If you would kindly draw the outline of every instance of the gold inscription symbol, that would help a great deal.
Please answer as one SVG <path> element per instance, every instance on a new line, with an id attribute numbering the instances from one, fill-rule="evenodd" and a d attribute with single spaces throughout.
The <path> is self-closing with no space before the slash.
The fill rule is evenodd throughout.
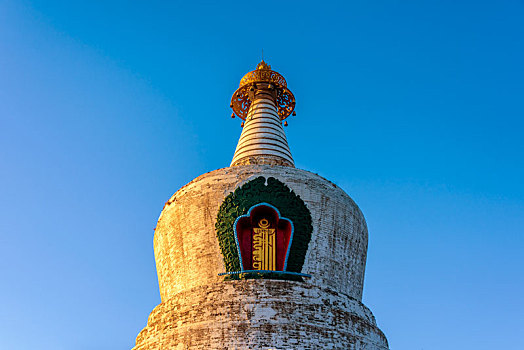
<path id="1" fill-rule="evenodd" d="M 259 226 L 260 228 L 264 228 L 264 229 L 269 227 L 269 222 L 268 220 L 264 218 L 259 221 Z"/>
<path id="2" fill-rule="evenodd" d="M 276 266 L 276 254 L 275 229 L 269 228 L 270 225 L 268 220 L 264 218 L 259 221 L 257 228 L 253 228 L 254 233 L 253 236 L 253 270 L 275 270 Z"/>

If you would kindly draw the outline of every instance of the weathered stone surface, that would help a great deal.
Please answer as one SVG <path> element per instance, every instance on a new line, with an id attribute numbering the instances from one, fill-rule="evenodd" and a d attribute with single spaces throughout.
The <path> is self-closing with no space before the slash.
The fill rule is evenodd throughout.
<path id="1" fill-rule="evenodd" d="M 373 315 L 363 304 L 354 299 L 327 289 L 301 282 L 269 280 L 246 280 L 221 282 L 193 288 L 180 293 L 157 306 L 150 315 L 147 327 L 138 335 L 135 350 L 166 349 L 362 349 L 387 349 L 387 339 L 376 326 Z"/>
<path id="2" fill-rule="evenodd" d="M 370 311 L 361 304 L 367 249 L 367 230 L 364 218 L 358 207 L 345 192 L 332 183 L 315 174 L 291 167 L 262 165 L 243 165 L 216 170 L 202 175 L 177 191 L 164 207 L 155 232 L 154 246 L 162 303 L 152 312 L 147 326 L 138 336 L 136 350 L 173 349 L 387 349 L 387 340 L 377 327 Z M 313 276 L 303 282 L 268 280 L 225 281 L 218 274 L 225 271 L 215 231 L 216 214 L 224 198 L 238 187 L 259 176 L 278 178 L 300 196 L 311 212 L 313 231 L 302 272 Z"/>
<path id="3" fill-rule="evenodd" d="M 225 271 L 215 231 L 216 216 L 223 199 L 237 187 L 259 176 L 274 177 L 280 180 L 301 197 L 311 212 L 313 225 L 313 234 L 302 272 L 312 274 L 311 284 L 328 287 L 361 301 L 367 248 L 367 230 L 364 218 L 358 207 L 345 192 L 332 183 L 317 175 L 303 170 L 288 167 L 257 165 L 247 165 L 220 169 L 202 175 L 180 189 L 167 203 L 159 219 L 154 238 L 154 246 L 162 301 L 185 289 L 217 282 L 223 280 L 217 274 Z"/>

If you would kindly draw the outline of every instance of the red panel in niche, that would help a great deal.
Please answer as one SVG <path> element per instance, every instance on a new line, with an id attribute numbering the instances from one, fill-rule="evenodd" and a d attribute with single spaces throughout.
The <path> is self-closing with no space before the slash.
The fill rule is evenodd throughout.
<path id="1" fill-rule="evenodd" d="M 280 217 L 278 209 L 267 203 L 260 203 L 250 208 L 247 214 L 239 217 L 236 221 L 234 226 L 235 230 L 235 237 L 243 270 L 280 271 L 286 271 L 288 255 L 293 235 L 293 223 L 289 219 Z"/>

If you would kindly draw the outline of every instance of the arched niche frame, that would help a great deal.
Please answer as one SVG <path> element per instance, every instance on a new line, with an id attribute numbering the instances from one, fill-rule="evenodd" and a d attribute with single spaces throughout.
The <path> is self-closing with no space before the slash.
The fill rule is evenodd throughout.
<path id="1" fill-rule="evenodd" d="M 294 226 L 291 220 L 281 217 L 279 210 L 270 204 L 266 203 L 260 203 L 253 206 L 249 209 L 247 214 L 239 216 L 235 221 L 234 226 L 235 240 L 240 261 L 241 271 L 286 271 L 289 253 L 293 237 Z"/>
<path id="2" fill-rule="evenodd" d="M 303 274 L 302 270 L 311 237 L 312 229 L 311 214 L 303 200 L 281 181 L 271 177 L 267 179 L 261 176 L 246 183 L 227 196 L 221 205 L 217 214 L 216 229 L 217 238 L 224 261 L 226 272 L 221 273 L 227 279 L 265 278 L 278 279 L 302 280 L 302 277 L 309 277 L 309 275 Z M 238 223 L 251 214 L 257 215 L 258 209 L 269 215 L 271 210 L 276 217 L 283 221 L 280 225 L 284 225 L 287 219 L 292 228 L 292 235 L 289 240 L 285 268 L 271 270 L 248 270 L 242 259 L 242 239 L 244 232 L 237 234 L 235 230 Z M 249 223 L 253 230 L 253 223 L 258 224 L 252 217 Z"/>

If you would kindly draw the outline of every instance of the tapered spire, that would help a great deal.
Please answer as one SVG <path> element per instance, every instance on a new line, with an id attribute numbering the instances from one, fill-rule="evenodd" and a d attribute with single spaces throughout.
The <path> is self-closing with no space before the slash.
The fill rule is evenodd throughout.
<path id="1" fill-rule="evenodd" d="M 242 124 L 243 128 L 231 165 L 232 166 L 251 164 L 261 164 L 280 165 L 294 167 L 294 163 L 282 125 L 283 120 L 294 113 L 295 101 L 293 94 L 287 88 L 287 84 L 283 76 L 276 72 L 271 70 L 271 66 L 262 60 L 254 71 L 248 73 L 241 80 L 239 89 L 232 95 L 231 106 L 234 112 L 232 116 L 237 116 L 243 120 Z"/>

